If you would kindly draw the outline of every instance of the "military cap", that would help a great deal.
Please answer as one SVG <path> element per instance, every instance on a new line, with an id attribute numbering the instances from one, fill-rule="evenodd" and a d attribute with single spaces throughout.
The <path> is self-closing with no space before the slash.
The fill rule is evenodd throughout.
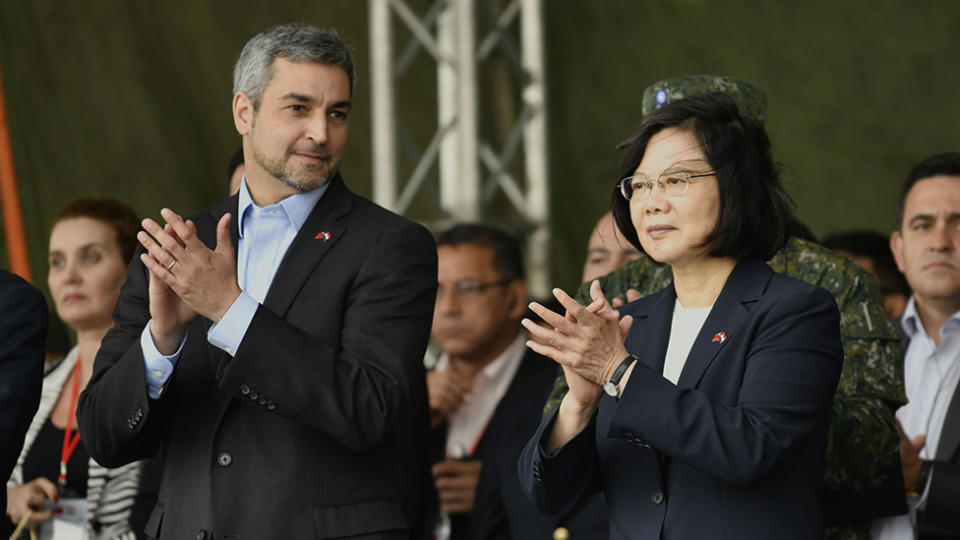
<path id="1" fill-rule="evenodd" d="M 644 90 L 642 97 L 642 113 L 645 117 L 658 108 L 669 102 L 693 95 L 710 92 L 719 91 L 729 94 L 737 104 L 742 115 L 757 120 L 762 124 L 765 120 L 766 106 L 766 95 L 763 90 L 747 82 L 728 77 L 709 75 L 689 75 L 662 80 L 651 85 Z"/>

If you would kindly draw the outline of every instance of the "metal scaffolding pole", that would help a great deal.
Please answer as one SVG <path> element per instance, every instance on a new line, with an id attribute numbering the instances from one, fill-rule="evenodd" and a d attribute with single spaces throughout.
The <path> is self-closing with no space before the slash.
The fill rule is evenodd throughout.
<path id="1" fill-rule="evenodd" d="M 435 0 L 425 15 L 418 16 L 405 0 L 370 0 L 370 37 L 373 108 L 373 195 L 377 204 L 406 215 L 418 194 L 425 190 L 436 189 L 436 214 L 425 219 L 430 225 L 441 226 L 457 221 L 502 221 L 505 215 L 502 208 L 491 208 L 496 190 L 501 191 L 522 223 L 513 227 L 527 235 L 527 277 L 531 292 L 536 297 L 548 296 L 551 282 L 549 268 L 549 201 L 546 108 L 542 21 L 542 0 L 509 0 L 499 11 L 490 6 L 496 0 Z M 437 104 L 437 128 L 426 146 L 413 142 L 395 106 L 399 99 L 396 81 L 404 75 L 418 51 L 427 53 L 436 64 Z M 491 63 L 486 60 L 497 50 L 514 67 L 514 83 L 520 87 L 520 113 L 501 148 L 480 134 L 479 111 L 485 97 L 479 91 L 479 79 Z M 392 25 L 394 14 L 410 33 L 409 42 L 398 57 L 393 50 L 394 33 Z M 402 183 L 398 160 L 399 148 L 406 149 L 414 169 Z M 516 27 L 520 38 L 520 55 L 516 51 L 511 29 Z M 478 21 L 479 8 L 490 19 L 485 30 Z M 514 170 L 511 166 L 522 155 L 523 167 Z M 430 176 L 435 162 L 437 176 Z"/>

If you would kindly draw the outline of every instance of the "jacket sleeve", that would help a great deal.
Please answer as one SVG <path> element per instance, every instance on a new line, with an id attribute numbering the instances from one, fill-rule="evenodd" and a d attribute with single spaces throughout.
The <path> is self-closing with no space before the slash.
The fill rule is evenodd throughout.
<path id="1" fill-rule="evenodd" d="M 925 507 L 918 521 L 918 526 L 921 537 L 925 534 L 935 535 L 943 538 L 960 536 L 960 515 L 957 511 L 957 501 L 960 501 L 960 465 L 955 463 L 939 462 L 933 462 L 932 475 Z"/>
<path id="2" fill-rule="evenodd" d="M 100 465 L 113 468 L 153 456 L 159 447 L 161 437 L 170 418 L 171 406 L 166 399 L 152 400 L 148 398 L 143 355 L 139 341 L 141 333 L 149 320 L 148 271 L 138 259 L 143 247 L 138 247 L 129 267 L 128 276 L 114 309 L 114 326 L 103 339 L 95 361 L 92 376 L 78 400 L 77 410 L 78 426 L 88 452 Z M 168 384 L 172 384 L 175 373 Z"/>
<path id="3" fill-rule="evenodd" d="M 549 438 L 557 413 L 556 409 L 542 421 L 537 430 L 523 450 L 517 464 L 521 487 L 526 495 L 540 512 L 550 515 L 566 515 L 572 512 L 578 503 L 590 494 L 600 490 L 602 484 L 596 442 L 596 421 L 594 420 L 572 439 L 549 454 L 545 453 L 542 444 Z"/>
<path id="4" fill-rule="evenodd" d="M 700 389 L 678 387 L 642 363 L 637 364 L 613 413 L 607 436 L 621 438 L 639 437 L 674 459 L 683 462 L 707 475 L 735 484 L 747 483 L 763 475 L 792 447 L 824 423 L 837 383 L 842 362 L 839 334 L 839 317 L 834 299 L 823 289 L 796 288 L 785 292 L 763 313 L 753 315 L 758 321 L 741 366 L 743 370 L 737 402 L 732 405 L 716 404 Z M 738 366 L 731 364 L 723 368 L 736 370 Z"/>
<path id="5" fill-rule="evenodd" d="M 46 304 L 41 293 L 25 282 L 18 280 L 15 284 L 0 289 L 0 439 L 3 443 L 0 452 L 0 474 L 6 480 L 15 464 L 27 430 L 39 404 L 43 369 L 43 353 L 48 321 Z"/>

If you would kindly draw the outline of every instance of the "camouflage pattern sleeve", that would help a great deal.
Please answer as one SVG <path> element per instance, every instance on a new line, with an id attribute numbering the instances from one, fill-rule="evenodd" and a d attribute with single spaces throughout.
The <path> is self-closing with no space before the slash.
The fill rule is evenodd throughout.
<path id="1" fill-rule="evenodd" d="M 832 409 L 824 487 L 826 499 L 849 500 L 881 486 L 890 470 L 899 470 L 898 437 L 895 425 L 895 411 L 906 402 L 898 333 L 886 315 L 878 287 L 871 276 L 850 259 L 813 243 L 795 239 L 769 262 L 773 270 L 825 288 L 835 296 L 841 315 L 841 330 L 845 359 Z M 870 519 L 826 528 L 825 537 L 829 539 L 869 539 Z"/>

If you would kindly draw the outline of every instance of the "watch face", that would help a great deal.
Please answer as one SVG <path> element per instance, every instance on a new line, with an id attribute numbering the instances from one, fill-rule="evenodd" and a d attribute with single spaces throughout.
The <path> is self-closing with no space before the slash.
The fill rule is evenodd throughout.
<path id="1" fill-rule="evenodd" d="M 617 385 L 612 383 L 613 382 L 609 381 L 603 384 L 603 389 L 606 394 L 612 397 L 618 397 Z"/>

